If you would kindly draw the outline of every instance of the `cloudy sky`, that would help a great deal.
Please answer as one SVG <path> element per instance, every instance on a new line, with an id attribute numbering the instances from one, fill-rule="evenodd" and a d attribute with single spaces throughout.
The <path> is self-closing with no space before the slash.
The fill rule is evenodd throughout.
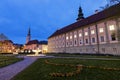
<path id="1" fill-rule="evenodd" d="M 0 33 L 4 33 L 5 35 L 15 43 L 20 43 L 24 44 L 26 41 L 26 37 L 28 30 L 29 26 L 31 29 L 32 39 L 44 40 L 48 40 L 47 39 L 54 31 L 75 22 L 78 14 L 78 10 L 79 6 L 81 6 L 83 10 L 84 16 L 87 17 L 93 14 L 96 9 L 100 9 L 100 7 L 105 5 L 106 4 L 106 0 L 0 0 Z"/>

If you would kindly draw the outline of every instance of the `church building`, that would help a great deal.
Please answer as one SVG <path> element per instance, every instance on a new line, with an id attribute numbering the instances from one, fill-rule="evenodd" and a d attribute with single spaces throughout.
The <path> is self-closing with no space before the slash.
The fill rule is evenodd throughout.
<path id="1" fill-rule="evenodd" d="M 46 41 L 41 41 L 35 40 L 31 40 L 31 31 L 29 27 L 28 32 L 26 39 L 26 44 L 24 46 L 24 51 L 26 52 L 27 50 L 27 52 L 31 51 L 32 52 L 37 52 L 35 51 L 39 50 L 39 52 L 43 53 L 47 53 L 48 46 L 48 42 Z"/>
<path id="2" fill-rule="evenodd" d="M 120 3 L 115 5 L 114 5 L 99 12 L 97 12 L 94 14 L 86 18 L 84 18 L 84 16 L 82 12 L 82 8 L 80 6 L 79 11 L 79 12 L 77 20 L 75 23 L 71 24 L 60 29 L 54 32 L 48 39 L 48 52 L 51 53 L 75 53 L 86 54 L 84 53 L 91 54 L 105 54 L 120 55 Z"/>

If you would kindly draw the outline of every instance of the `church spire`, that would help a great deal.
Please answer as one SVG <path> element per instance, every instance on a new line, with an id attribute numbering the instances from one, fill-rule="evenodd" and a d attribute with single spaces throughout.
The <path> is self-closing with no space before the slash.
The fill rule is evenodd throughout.
<path id="1" fill-rule="evenodd" d="M 26 40 L 26 45 L 31 39 L 31 31 L 29 26 L 27 37 Z"/>
<path id="2" fill-rule="evenodd" d="M 28 32 L 28 36 L 31 35 L 30 28 L 29 26 Z"/>
<path id="3" fill-rule="evenodd" d="M 78 18 L 76 20 L 78 21 L 84 19 L 84 17 L 81 6 L 79 7 L 79 11 Z"/>

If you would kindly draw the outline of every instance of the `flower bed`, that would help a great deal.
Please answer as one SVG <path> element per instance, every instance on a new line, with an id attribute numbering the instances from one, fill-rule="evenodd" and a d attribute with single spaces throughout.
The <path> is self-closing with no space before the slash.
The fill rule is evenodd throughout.
<path id="1" fill-rule="evenodd" d="M 57 73 L 53 72 L 55 73 L 51 73 L 48 75 L 55 77 L 69 77 L 74 76 L 80 73 L 83 67 L 82 65 L 77 65 L 77 66 L 69 64 L 60 64 L 52 63 L 47 60 L 45 60 L 46 65 L 47 64 L 50 64 L 56 66 L 67 66 L 76 68 L 76 71 L 65 73 Z"/>
<path id="2" fill-rule="evenodd" d="M 65 73 L 58 73 L 54 72 L 49 74 L 50 76 L 57 77 L 69 77 L 74 76 L 78 74 L 80 74 L 80 72 L 81 72 L 83 68 L 87 68 L 91 69 L 94 68 L 92 69 L 96 68 L 106 70 L 111 70 L 120 71 L 120 68 L 109 68 L 96 66 L 87 66 L 79 65 L 65 64 L 61 64 L 53 63 L 47 60 L 45 60 L 45 63 L 48 64 L 56 66 L 67 66 L 71 67 L 76 68 L 76 71 Z"/>
<path id="3" fill-rule="evenodd" d="M 92 66 L 84 66 L 84 68 L 96 68 L 105 70 L 109 70 L 120 71 L 120 68 L 108 68 L 104 67 Z"/>

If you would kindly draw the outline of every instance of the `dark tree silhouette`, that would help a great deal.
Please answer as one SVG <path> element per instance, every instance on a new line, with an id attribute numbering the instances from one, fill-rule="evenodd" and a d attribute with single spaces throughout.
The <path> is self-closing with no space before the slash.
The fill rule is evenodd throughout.
<path id="1" fill-rule="evenodd" d="M 110 2 L 119 3 L 120 3 L 120 0 L 109 0 Z"/>
<path id="2" fill-rule="evenodd" d="M 120 3 L 120 0 L 106 0 L 107 2 L 108 3 L 104 6 L 100 7 L 102 10 L 106 9 L 113 5 Z"/>

